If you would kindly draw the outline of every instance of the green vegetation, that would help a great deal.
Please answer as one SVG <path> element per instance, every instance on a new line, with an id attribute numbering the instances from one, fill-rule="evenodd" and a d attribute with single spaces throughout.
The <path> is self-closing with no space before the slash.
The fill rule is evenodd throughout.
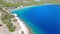
<path id="1" fill-rule="evenodd" d="M 6 25 L 10 32 L 11 32 L 15 31 L 16 27 L 17 26 L 14 26 L 12 22 L 10 20 L 15 17 L 9 13 L 5 11 L 1 8 L 0 9 L 1 13 L 2 11 L 2 15 L 1 19 L 4 24 L 6 24 Z"/>
<path id="2" fill-rule="evenodd" d="M 13 22 L 16 22 L 17 20 L 18 19 L 14 19 Z"/>
<path id="3" fill-rule="evenodd" d="M 21 34 L 24 34 L 24 31 L 21 31 Z"/>
<path id="4" fill-rule="evenodd" d="M 8 13 L 4 13 L 3 15 L 2 13 L 2 18 L 1 19 L 3 23 L 7 25 L 7 27 L 11 33 L 12 32 L 15 31 L 16 27 L 12 25 L 14 24 L 12 23 L 11 23 L 10 19 L 14 18 L 14 16 Z"/>
<path id="5" fill-rule="evenodd" d="M 18 2 L 15 0 L 15 3 L 7 2 L 2 1 L 4 0 L 0 0 L 0 5 L 2 5 L 8 9 L 9 8 L 14 8 L 22 6 L 20 5 L 25 6 L 36 5 L 47 4 L 49 3 L 54 4 L 60 4 L 59 0 L 41 0 L 37 2 L 33 0 L 28 0 L 25 2 L 22 1 L 24 0 L 18 0 Z"/>

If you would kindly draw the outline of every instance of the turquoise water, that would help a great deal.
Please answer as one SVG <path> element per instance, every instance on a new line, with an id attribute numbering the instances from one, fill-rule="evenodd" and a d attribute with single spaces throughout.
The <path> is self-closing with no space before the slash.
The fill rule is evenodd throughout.
<path id="1" fill-rule="evenodd" d="M 23 9 L 19 9 L 13 10 L 11 12 L 12 14 L 16 13 L 21 20 L 27 25 L 29 26 L 27 27 L 30 27 L 34 33 L 35 34 L 60 34 L 60 5 L 40 5 L 42 6 L 37 6 L 27 7 Z"/>

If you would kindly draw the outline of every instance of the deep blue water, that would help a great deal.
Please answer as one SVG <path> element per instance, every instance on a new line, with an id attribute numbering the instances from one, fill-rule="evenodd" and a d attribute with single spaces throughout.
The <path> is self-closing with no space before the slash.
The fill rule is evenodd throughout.
<path id="1" fill-rule="evenodd" d="M 16 13 L 21 20 L 29 26 L 27 27 L 29 27 L 33 30 L 34 34 L 60 34 L 60 5 L 43 5 L 41 6 L 34 6 L 27 8 L 29 7 L 22 9 L 14 10 L 13 9 L 11 13 Z"/>

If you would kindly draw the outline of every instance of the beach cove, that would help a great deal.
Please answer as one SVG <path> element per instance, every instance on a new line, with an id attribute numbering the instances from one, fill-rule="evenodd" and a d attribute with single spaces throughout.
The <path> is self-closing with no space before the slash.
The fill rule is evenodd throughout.
<path id="1" fill-rule="evenodd" d="M 59 19 L 60 15 L 60 5 L 56 4 L 58 5 L 53 4 L 55 5 L 51 4 L 50 6 L 50 4 L 48 5 L 36 6 L 29 7 L 21 9 L 12 10 L 11 13 L 13 14 L 17 14 L 18 18 L 22 20 L 27 26 L 31 28 L 34 33 L 35 34 L 60 34 L 59 31 L 60 33 L 60 24 L 59 26 L 60 22 L 59 24 L 60 20 L 59 22 L 60 17 Z"/>

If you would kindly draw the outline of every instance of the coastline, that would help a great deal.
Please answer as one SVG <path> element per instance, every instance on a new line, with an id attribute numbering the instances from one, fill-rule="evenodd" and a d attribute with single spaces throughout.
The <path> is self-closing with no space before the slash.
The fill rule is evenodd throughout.
<path id="1" fill-rule="evenodd" d="M 26 7 L 21 6 L 13 9 L 9 9 L 9 11 L 19 10 L 20 8 L 20 10 L 23 9 L 33 7 L 34 5 L 30 6 L 24 6 Z"/>
<path id="2" fill-rule="evenodd" d="M 24 6 L 21 6 L 13 9 L 7 9 L 12 12 L 12 11 L 15 11 L 15 10 L 21 10 L 21 9 L 25 9 L 25 8 L 31 8 L 31 7 L 35 7 L 35 6 L 43 6 L 43 5 L 56 5 L 56 4 L 50 4 L 49 2 L 48 4 L 41 4 L 41 5 L 31 5 L 31 6 L 25 6 L 25 7 Z M 58 4 L 57 5 L 58 5 Z"/>
<path id="3" fill-rule="evenodd" d="M 24 31 L 24 34 L 29 34 L 29 30 L 25 24 L 17 17 L 17 14 L 13 14 L 17 20 L 19 24 L 21 27 L 21 28 L 18 32 L 18 34 L 21 34 L 21 31 Z"/>
<path id="4" fill-rule="evenodd" d="M 21 30 L 23 29 L 19 30 L 18 34 L 19 33 L 20 34 L 22 32 L 19 31 L 23 31 Z M 20 19 L 16 16 L 19 20 L 20 21 Z M 21 9 L 20 7 L 19 9 Z M 24 7 L 23 6 L 23 8 L 24 8 Z M 15 8 L 15 10 L 16 10 L 16 9 Z M 20 23 L 21 22 L 19 22 L 19 23 Z"/>

